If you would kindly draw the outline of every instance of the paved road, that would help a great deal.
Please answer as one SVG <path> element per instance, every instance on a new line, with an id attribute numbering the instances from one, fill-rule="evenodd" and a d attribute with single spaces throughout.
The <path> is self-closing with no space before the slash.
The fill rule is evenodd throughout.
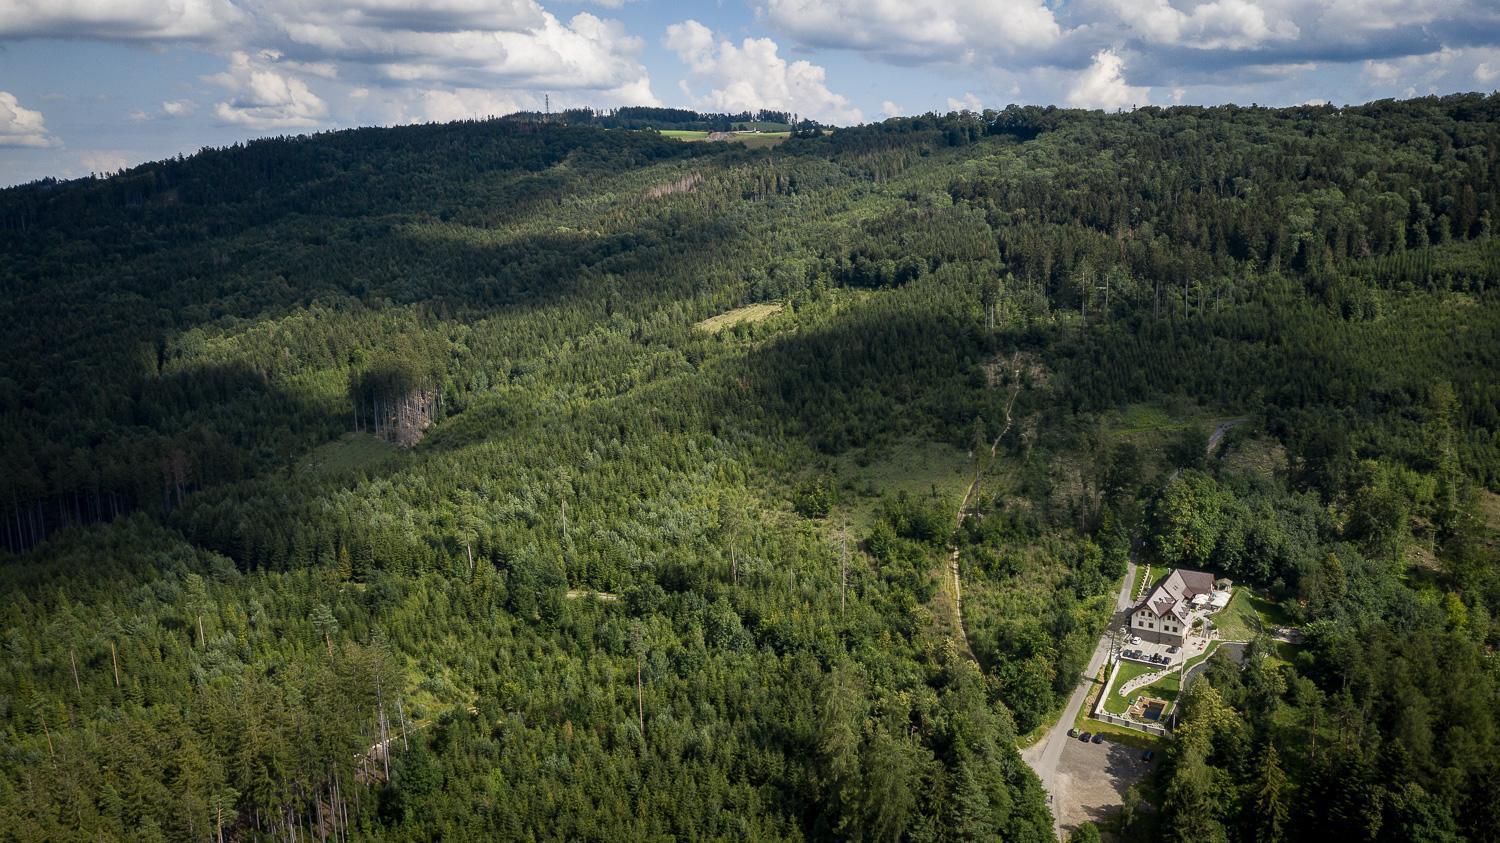
<path id="1" fill-rule="evenodd" d="M 1109 654 L 1110 639 L 1107 633 L 1098 642 L 1082 678 L 1069 699 L 1058 721 L 1042 740 L 1022 753 L 1023 757 L 1037 773 L 1052 802 L 1051 806 L 1054 817 L 1054 831 L 1060 835 L 1061 804 L 1067 796 L 1058 789 L 1058 768 L 1064 749 L 1072 740 L 1067 735 L 1083 705 L 1096 676 Z M 1127 563 L 1127 571 L 1117 596 L 1115 611 L 1110 620 L 1110 629 L 1124 623 L 1126 613 L 1133 604 L 1132 588 L 1136 573 L 1136 563 L 1132 560 Z"/>
<path id="2" fill-rule="evenodd" d="M 1126 624 L 1128 609 L 1134 604 L 1132 589 L 1135 579 L 1136 565 L 1133 559 L 1128 562 L 1126 575 L 1118 593 L 1114 613 L 1104 635 L 1097 644 L 1086 669 L 1057 722 L 1040 742 L 1022 752 L 1022 757 L 1036 772 L 1049 795 L 1054 821 L 1054 832 L 1061 837 L 1061 821 L 1069 795 L 1067 791 L 1073 777 L 1059 776 L 1059 764 L 1065 748 L 1075 741 L 1066 735 L 1083 706 L 1094 680 L 1109 654 L 1110 638 L 1107 630 Z M 1245 422 L 1246 418 L 1236 418 L 1219 423 L 1206 442 L 1206 454 L 1211 456 L 1228 431 Z M 1174 471 L 1170 478 L 1174 480 L 1179 471 Z"/>

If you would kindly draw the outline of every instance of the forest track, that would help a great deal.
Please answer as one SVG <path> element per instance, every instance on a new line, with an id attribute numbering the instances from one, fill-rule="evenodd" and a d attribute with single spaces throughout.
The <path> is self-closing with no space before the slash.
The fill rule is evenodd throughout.
<path id="1" fill-rule="evenodd" d="M 963 616 L 960 550 L 956 532 L 962 529 L 963 523 L 978 494 L 984 474 L 992 465 L 998 451 L 998 445 L 1013 426 L 1013 407 L 1022 387 L 1020 378 L 1022 365 L 1021 355 L 1018 351 L 1011 359 L 1013 388 L 1005 408 L 1005 421 L 1002 429 L 990 444 L 988 458 L 976 454 L 979 464 L 956 513 L 954 539 L 949 548 L 949 574 L 951 578 L 953 593 L 953 620 L 963 652 L 972 660 L 976 660 L 968 636 Z"/>

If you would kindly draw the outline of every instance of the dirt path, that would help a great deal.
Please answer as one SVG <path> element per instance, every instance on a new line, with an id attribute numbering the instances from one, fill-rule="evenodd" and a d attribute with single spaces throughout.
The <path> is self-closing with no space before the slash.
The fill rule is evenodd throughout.
<path id="1" fill-rule="evenodd" d="M 1021 359 L 1018 353 L 1011 360 L 1013 386 L 1005 410 L 1005 421 L 1002 429 L 990 444 L 988 458 L 977 455 L 979 463 L 957 511 L 955 521 L 955 532 L 961 528 L 979 491 L 984 473 L 989 469 L 997 455 L 999 444 L 1013 425 L 1013 410 L 1015 402 L 1021 391 Z M 950 547 L 948 567 L 953 591 L 953 620 L 963 651 L 970 659 L 974 658 L 963 619 L 960 551 L 956 539 Z"/>
<path id="2" fill-rule="evenodd" d="M 1212 457 L 1218 445 L 1229 430 L 1240 425 L 1245 423 L 1248 419 L 1241 416 L 1240 418 L 1230 419 L 1219 424 L 1211 434 L 1206 445 L 1206 456 Z"/>

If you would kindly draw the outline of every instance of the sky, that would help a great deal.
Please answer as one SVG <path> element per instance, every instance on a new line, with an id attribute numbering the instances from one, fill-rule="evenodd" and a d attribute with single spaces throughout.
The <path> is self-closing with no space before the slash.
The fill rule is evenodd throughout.
<path id="1" fill-rule="evenodd" d="M 650 0 L 0 0 L 0 186 L 46 177 L 74 178 L 261 136 L 488 116 L 541 107 L 547 95 L 554 109 L 576 106 L 664 105 L 720 112 L 772 107 L 842 126 L 902 115 L 1036 103 L 1115 110 L 1147 105 L 1343 103 L 1500 88 L 1500 0 L 721 0 L 696 3 Z"/>

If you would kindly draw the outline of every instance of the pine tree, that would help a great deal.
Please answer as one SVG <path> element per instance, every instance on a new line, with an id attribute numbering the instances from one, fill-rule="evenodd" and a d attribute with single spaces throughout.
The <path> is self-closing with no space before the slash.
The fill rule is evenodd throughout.
<path id="1" fill-rule="evenodd" d="M 1259 843 L 1277 843 L 1284 838 L 1284 830 L 1289 814 L 1289 798 L 1287 778 L 1279 763 L 1279 756 L 1273 744 L 1268 744 L 1261 756 L 1253 788 L 1252 815 L 1255 840 Z"/>

